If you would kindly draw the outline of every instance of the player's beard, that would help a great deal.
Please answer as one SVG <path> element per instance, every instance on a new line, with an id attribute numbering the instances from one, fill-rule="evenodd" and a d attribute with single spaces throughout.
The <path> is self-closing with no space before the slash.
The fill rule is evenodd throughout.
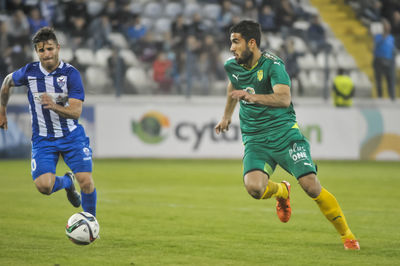
<path id="1" fill-rule="evenodd" d="M 246 49 L 246 50 L 242 52 L 242 55 L 236 59 L 237 63 L 240 64 L 248 65 L 250 64 L 254 54 L 250 50 L 247 46 Z"/>

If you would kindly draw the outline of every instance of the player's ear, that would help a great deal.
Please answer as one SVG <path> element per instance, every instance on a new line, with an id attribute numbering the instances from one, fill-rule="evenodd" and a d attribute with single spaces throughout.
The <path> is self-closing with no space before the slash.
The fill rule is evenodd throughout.
<path id="1" fill-rule="evenodd" d="M 255 48 L 256 47 L 256 43 L 255 38 L 254 40 L 253 38 L 248 41 L 248 46 L 251 48 Z"/>

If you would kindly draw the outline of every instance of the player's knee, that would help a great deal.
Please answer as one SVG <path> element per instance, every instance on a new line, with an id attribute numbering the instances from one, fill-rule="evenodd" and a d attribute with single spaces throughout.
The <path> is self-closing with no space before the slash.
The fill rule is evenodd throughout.
<path id="1" fill-rule="evenodd" d="M 299 179 L 299 182 L 301 186 L 308 196 L 315 198 L 320 194 L 321 190 L 321 186 L 315 174 L 310 174 L 310 175 L 303 177 Z"/>
<path id="2" fill-rule="evenodd" d="M 52 187 L 46 185 L 40 184 L 36 184 L 36 187 L 39 192 L 45 195 L 50 195 L 52 192 Z"/>
<path id="3" fill-rule="evenodd" d="M 261 199 L 262 195 L 263 195 L 264 189 L 260 186 L 256 184 L 252 183 L 250 184 L 246 184 L 245 186 L 247 191 L 253 198 L 257 199 Z"/>
<path id="4" fill-rule="evenodd" d="M 85 193 L 89 193 L 93 192 L 94 188 L 94 184 L 91 178 L 86 178 L 82 180 L 79 183 L 81 191 L 83 191 Z"/>

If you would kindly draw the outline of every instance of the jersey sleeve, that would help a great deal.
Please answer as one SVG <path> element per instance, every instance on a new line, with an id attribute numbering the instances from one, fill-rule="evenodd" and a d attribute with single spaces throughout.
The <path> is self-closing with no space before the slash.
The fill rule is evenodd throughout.
<path id="1" fill-rule="evenodd" d="M 232 68 L 230 59 L 229 59 L 225 62 L 224 67 L 225 71 L 229 80 L 233 83 L 234 83 L 235 79 L 234 81 L 233 77 L 231 73 L 232 73 Z"/>
<path id="2" fill-rule="evenodd" d="M 69 73 L 67 81 L 68 95 L 69 98 L 73 98 L 78 99 L 84 101 L 85 96 L 83 84 L 79 71 L 73 67 L 71 67 L 71 69 Z"/>
<path id="3" fill-rule="evenodd" d="M 290 86 L 291 85 L 290 78 L 286 71 L 285 67 L 283 63 L 279 61 L 274 61 L 271 65 L 269 70 L 269 74 L 271 78 L 271 87 L 272 87 L 277 84 L 282 84 Z"/>
<path id="4" fill-rule="evenodd" d="M 21 86 L 26 85 L 28 84 L 28 80 L 26 74 L 27 70 L 29 66 L 29 64 L 19 69 L 14 72 L 13 72 L 12 76 L 15 86 Z"/>

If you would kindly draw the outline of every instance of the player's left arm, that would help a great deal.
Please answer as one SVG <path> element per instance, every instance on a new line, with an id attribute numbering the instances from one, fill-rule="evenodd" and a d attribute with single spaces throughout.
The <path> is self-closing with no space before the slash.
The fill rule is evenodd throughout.
<path id="1" fill-rule="evenodd" d="M 68 105 L 64 106 L 58 104 L 54 102 L 51 96 L 47 94 L 43 94 L 41 97 L 41 102 L 43 106 L 43 108 L 51 110 L 55 112 L 61 116 L 65 118 L 75 119 L 79 119 L 80 115 L 81 115 L 82 111 L 83 102 L 81 100 L 73 98 L 69 98 L 68 101 Z"/>
<path id="2" fill-rule="evenodd" d="M 274 107 L 279 107 L 284 108 L 289 107 L 291 102 L 291 98 L 290 87 L 285 84 L 274 84 L 273 89 L 274 93 L 270 94 L 250 94 L 243 90 L 236 90 L 231 93 L 231 97 L 235 99 L 241 100 L 245 100 L 246 102 L 269 106 Z"/>

